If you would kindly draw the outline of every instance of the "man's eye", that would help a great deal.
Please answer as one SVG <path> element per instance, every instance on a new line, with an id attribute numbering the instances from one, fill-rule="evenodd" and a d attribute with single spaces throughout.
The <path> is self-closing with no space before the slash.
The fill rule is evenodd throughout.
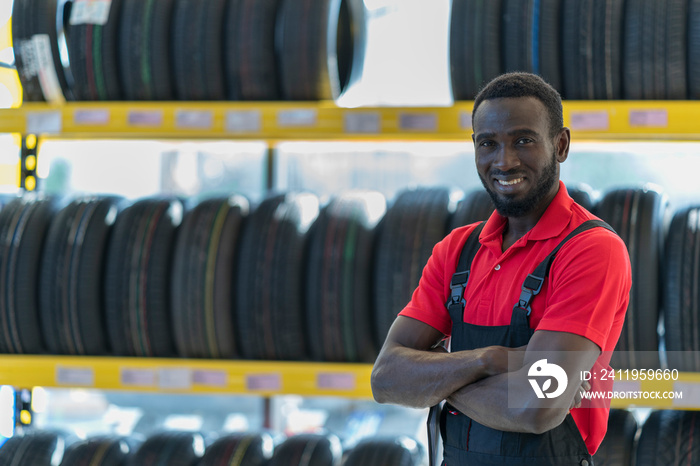
<path id="1" fill-rule="evenodd" d="M 521 138 L 516 141 L 517 144 L 525 144 L 532 143 L 533 141 L 532 139 L 528 138 Z"/>
<path id="2" fill-rule="evenodd" d="M 488 141 L 483 141 L 479 143 L 479 146 L 484 147 L 489 147 L 494 145 L 493 141 L 490 141 L 486 140 Z"/>

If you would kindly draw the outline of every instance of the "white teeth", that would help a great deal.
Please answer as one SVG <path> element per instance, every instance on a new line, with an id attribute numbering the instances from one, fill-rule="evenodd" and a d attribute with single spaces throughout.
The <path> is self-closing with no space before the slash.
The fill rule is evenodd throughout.
<path id="1" fill-rule="evenodd" d="M 524 178 L 519 178 L 511 181 L 507 181 L 497 180 L 499 184 L 504 185 L 502 186 L 507 186 L 516 184 L 522 181 L 523 179 Z"/>

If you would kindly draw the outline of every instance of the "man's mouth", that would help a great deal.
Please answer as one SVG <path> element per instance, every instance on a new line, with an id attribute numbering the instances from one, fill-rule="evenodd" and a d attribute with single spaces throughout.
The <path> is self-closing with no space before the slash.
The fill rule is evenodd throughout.
<path id="1" fill-rule="evenodd" d="M 511 186 L 519 183 L 523 181 L 524 178 L 521 178 L 523 177 L 512 180 L 496 180 L 500 185 L 505 186 Z"/>

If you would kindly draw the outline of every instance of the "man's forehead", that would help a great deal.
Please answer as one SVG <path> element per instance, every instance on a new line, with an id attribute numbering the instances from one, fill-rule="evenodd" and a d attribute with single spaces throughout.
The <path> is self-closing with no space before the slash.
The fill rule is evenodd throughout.
<path id="1" fill-rule="evenodd" d="M 474 118 L 474 132 L 481 130 L 488 131 L 486 127 L 495 126 L 502 126 L 503 124 L 510 123 L 519 126 L 533 128 L 543 124 L 548 124 L 546 116 L 546 109 L 543 103 L 537 98 L 528 96 L 529 97 L 512 97 L 491 99 L 483 101 L 477 109 Z"/>

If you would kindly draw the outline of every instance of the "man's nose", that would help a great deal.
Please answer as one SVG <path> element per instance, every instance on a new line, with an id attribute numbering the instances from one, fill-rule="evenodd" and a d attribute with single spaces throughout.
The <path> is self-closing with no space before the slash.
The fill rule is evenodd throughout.
<path id="1" fill-rule="evenodd" d="M 517 167 L 520 165 L 520 160 L 515 150 L 507 146 L 501 146 L 501 148 L 497 151 L 495 155 L 495 159 L 492 166 L 500 170 L 505 172 Z"/>

